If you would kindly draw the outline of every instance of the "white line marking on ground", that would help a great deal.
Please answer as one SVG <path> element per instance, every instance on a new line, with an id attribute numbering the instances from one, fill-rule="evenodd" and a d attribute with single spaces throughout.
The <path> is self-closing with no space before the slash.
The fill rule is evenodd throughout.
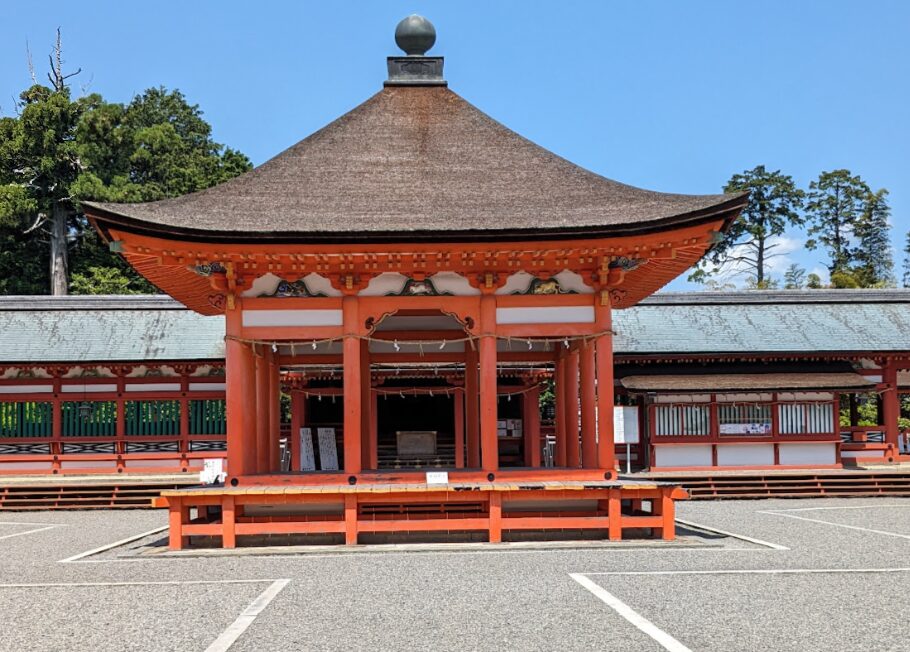
<path id="1" fill-rule="evenodd" d="M 247 629 L 256 618 L 285 587 L 290 582 L 289 578 L 275 581 L 260 594 L 237 618 L 231 625 L 220 634 L 216 640 L 209 645 L 205 652 L 226 652 Z"/>
<path id="2" fill-rule="evenodd" d="M 689 648 L 642 616 L 630 607 L 583 574 L 570 573 L 570 577 L 638 629 L 650 637 L 668 652 L 692 652 Z"/>
<path id="3" fill-rule="evenodd" d="M 741 569 L 725 570 L 680 570 L 658 571 L 612 571 L 583 573 L 587 576 L 597 575 L 602 576 L 643 576 L 652 575 L 656 576 L 675 575 L 721 575 L 754 574 L 758 575 L 765 574 L 771 575 L 778 574 L 862 574 L 885 573 L 901 573 L 910 572 L 910 568 L 906 567 L 896 568 L 868 568 L 846 569 L 842 568 L 826 569 L 755 569 L 745 570 Z"/>
<path id="4" fill-rule="evenodd" d="M 58 583 L 18 583 L 0 584 L 0 588 L 50 588 L 59 587 L 63 588 L 72 587 L 104 587 L 145 586 L 160 586 L 230 584 L 272 583 L 286 580 L 264 579 L 235 579 L 231 580 L 185 580 L 163 581 L 140 581 L 106 582 Z"/>
<path id="5" fill-rule="evenodd" d="M 62 526 L 62 524 L 58 524 L 46 525 L 45 523 L 45 527 L 35 528 L 30 530 L 4 535 L 0 536 L 0 540 L 36 533 L 49 530 L 58 527 Z M 39 525 L 38 523 L 33 525 Z"/>
<path id="6" fill-rule="evenodd" d="M 744 535 L 734 533 L 708 526 L 677 518 L 676 522 L 686 526 L 731 537 L 758 545 L 776 550 L 791 550 L 787 547 L 779 544 L 769 542 Z"/>
<path id="7" fill-rule="evenodd" d="M 809 511 L 832 510 L 868 509 L 889 508 L 910 508 L 910 501 L 906 504 L 876 505 L 861 505 L 839 506 L 813 507 L 802 508 L 780 509 L 770 510 L 776 512 L 796 512 Z"/>
<path id="8" fill-rule="evenodd" d="M 837 523 L 823 520 L 804 517 L 786 513 L 781 513 L 774 511 L 762 511 L 757 513 L 780 516 L 804 521 L 818 523 L 848 529 L 878 534 L 906 539 L 910 540 L 910 535 L 874 529 L 851 525 Z"/>
<path id="9" fill-rule="evenodd" d="M 57 523 L 53 524 L 45 522 L 40 522 L 12 521 L 0 521 L 0 525 L 31 525 L 38 526 L 51 525 L 55 525 L 64 526 L 69 524 L 61 523 Z"/>
<path id="10" fill-rule="evenodd" d="M 58 561 L 58 563 L 71 563 L 90 556 L 101 553 L 106 551 L 141 539 L 154 534 L 167 530 L 168 526 L 165 525 L 121 540 L 92 549 Z"/>

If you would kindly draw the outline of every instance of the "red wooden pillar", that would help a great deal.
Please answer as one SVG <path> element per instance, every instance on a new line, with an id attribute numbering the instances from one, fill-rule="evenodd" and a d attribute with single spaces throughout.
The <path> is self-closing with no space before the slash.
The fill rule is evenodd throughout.
<path id="1" fill-rule="evenodd" d="M 580 465 L 579 452 L 579 353 L 577 348 L 572 348 L 566 357 L 566 398 L 565 402 L 566 436 L 566 466 L 576 468 Z"/>
<path id="2" fill-rule="evenodd" d="M 265 345 L 254 345 L 255 365 L 256 427 L 257 451 L 255 473 L 264 473 L 269 470 L 270 460 L 270 448 L 269 444 L 270 436 L 270 397 L 269 362 L 268 358 L 270 351 Z"/>
<path id="3" fill-rule="evenodd" d="M 125 418 L 125 401 L 124 397 L 125 389 L 125 380 L 122 375 L 117 377 L 117 397 L 115 402 L 116 408 L 115 421 L 115 436 L 117 440 L 116 449 L 118 453 L 125 453 L 125 444 L 124 439 L 126 435 Z"/>
<path id="4" fill-rule="evenodd" d="M 369 342 L 365 340 L 360 340 L 360 373 L 362 402 L 361 417 L 361 432 L 362 440 L 361 445 L 362 469 L 372 469 L 372 445 L 372 413 L 373 409 L 371 376 L 369 350 Z"/>
<path id="5" fill-rule="evenodd" d="M 361 448 L 362 424 L 361 420 L 362 402 L 361 359 L 361 343 L 358 337 L 359 331 L 358 300 L 355 295 L 345 295 L 342 302 L 343 314 L 343 366 L 344 420 L 343 429 L 344 469 L 346 473 L 356 474 L 362 470 Z"/>
<path id="6" fill-rule="evenodd" d="M 378 424 L 379 394 L 371 389 L 370 407 L 370 421 L 369 425 L 370 431 L 370 454 L 369 458 L 370 464 L 369 468 L 374 469 L 378 469 Z"/>
<path id="7" fill-rule="evenodd" d="M 280 448 L 281 428 L 281 391 L 280 374 L 279 351 L 269 351 L 269 381 L 270 385 L 269 390 L 270 401 L 269 405 L 270 447 L 270 472 L 277 472 L 281 470 L 281 452 Z"/>
<path id="8" fill-rule="evenodd" d="M 228 472 L 232 478 L 249 474 L 254 472 L 256 461 L 255 381 L 255 365 L 250 345 L 232 338 L 240 335 L 241 312 L 239 308 L 226 311 L 226 321 L 228 338 L 226 342 L 226 395 L 227 417 L 227 450 Z"/>
<path id="9" fill-rule="evenodd" d="M 181 453 L 189 452 L 189 440 L 190 430 L 190 402 L 187 393 L 189 390 L 189 378 L 185 375 L 181 377 L 181 397 L 179 401 L 180 425 Z"/>
<path id="10" fill-rule="evenodd" d="M 524 455 L 525 465 L 532 468 L 537 468 L 541 466 L 540 412 L 539 404 L 540 394 L 540 385 L 535 385 L 523 394 L 523 415 Z"/>
<path id="11" fill-rule="evenodd" d="M 454 423 L 453 421 L 455 453 L 455 468 L 459 469 L 464 468 L 465 460 L 465 433 L 464 394 L 460 391 L 456 390 L 453 395 Z"/>
<path id="12" fill-rule="evenodd" d="M 595 355 L 595 347 L 593 342 L 584 342 L 580 350 L 581 414 L 582 468 L 597 469 L 598 467 L 596 421 Z"/>
<path id="13" fill-rule="evenodd" d="M 612 336 L 609 332 L 612 328 L 611 309 L 606 290 L 601 290 L 599 300 L 595 300 L 595 323 L 597 331 L 604 334 L 597 337 L 595 344 L 595 357 L 597 393 L 598 467 L 606 471 L 615 469 L 615 453 L 613 420 L 614 380 Z"/>
<path id="14" fill-rule="evenodd" d="M 305 413 L 306 397 L 304 393 L 300 391 L 292 391 L 290 404 L 291 414 L 291 431 L 289 439 L 289 446 L 291 458 L 290 467 L 291 471 L 300 471 L 300 429 L 305 427 Z"/>
<path id="15" fill-rule="evenodd" d="M 900 407 L 897 386 L 897 368 L 893 360 L 888 360 L 883 369 L 883 381 L 885 388 L 881 395 L 882 399 L 882 421 L 885 443 L 893 445 L 895 453 L 899 450 L 899 433 L 898 424 Z"/>
<path id="16" fill-rule="evenodd" d="M 479 344 L 480 354 L 480 429 L 482 469 L 492 473 L 498 470 L 497 401 L 498 403 L 497 380 L 496 300 L 491 293 L 481 296 L 480 318 L 481 328 L 481 336 Z"/>
<path id="17" fill-rule="evenodd" d="M 474 469 L 480 468 L 479 403 L 478 378 L 478 355 L 475 342 L 466 342 L 465 369 L 465 392 L 464 396 L 465 404 L 467 467 Z"/>
<path id="18" fill-rule="evenodd" d="M 565 406 L 566 360 L 564 354 L 561 352 L 557 355 L 554 392 L 555 396 L 555 437 L 554 466 L 559 467 L 566 467 L 566 429 Z"/>

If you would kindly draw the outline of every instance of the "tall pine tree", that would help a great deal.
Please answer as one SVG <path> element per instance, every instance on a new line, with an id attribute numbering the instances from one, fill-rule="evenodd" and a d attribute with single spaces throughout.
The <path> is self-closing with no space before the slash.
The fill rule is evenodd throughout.
<path id="1" fill-rule="evenodd" d="M 727 232 L 723 241 L 716 246 L 689 277 L 691 281 L 704 282 L 710 275 L 728 273 L 748 276 L 748 286 L 768 290 L 776 284 L 768 276 L 768 262 L 777 255 L 774 238 L 783 235 L 787 228 L 802 223 L 801 210 L 804 194 L 795 184 L 791 177 L 780 172 L 767 170 L 763 164 L 739 174 L 734 174 L 723 189 L 727 193 L 749 191 L 749 203 Z"/>
<path id="2" fill-rule="evenodd" d="M 903 263 L 903 271 L 902 284 L 904 288 L 910 287 L 910 232 L 907 232 L 904 250 L 905 256 Z"/>
<path id="3" fill-rule="evenodd" d="M 821 246 L 827 250 L 830 259 L 828 267 L 832 275 L 832 284 L 836 276 L 852 275 L 851 267 L 855 254 L 851 241 L 856 224 L 863 212 L 864 207 L 870 193 L 869 186 L 858 176 L 854 176 L 849 170 L 839 169 L 828 172 L 822 172 L 817 180 L 810 183 L 806 213 L 806 221 L 810 238 L 805 244 L 808 249 L 813 250 Z"/>
<path id="4" fill-rule="evenodd" d="M 894 265 L 890 240 L 890 207 L 887 200 L 888 192 L 885 188 L 875 192 L 871 192 L 867 195 L 862 212 L 854 227 L 854 234 L 857 240 L 857 245 L 854 256 L 855 262 L 853 273 L 860 287 L 886 287 L 894 285 Z"/>

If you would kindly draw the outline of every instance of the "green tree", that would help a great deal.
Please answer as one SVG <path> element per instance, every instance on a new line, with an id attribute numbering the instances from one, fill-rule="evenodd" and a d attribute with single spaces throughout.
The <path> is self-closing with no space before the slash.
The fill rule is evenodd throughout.
<path id="1" fill-rule="evenodd" d="M 792 178 L 777 171 L 768 171 L 763 164 L 739 174 L 734 174 L 723 189 L 726 193 L 749 191 L 748 204 L 726 233 L 723 241 L 716 245 L 690 276 L 689 281 L 705 282 L 710 275 L 728 272 L 748 275 L 750 285 L 759 288 L 768 288 L 773 286 L 768 277 L 768 261 L 779 254 L 774 251 L 778 246 L 772 239 L 783 234 L 788 227 L 802 224 L 802 218 L 800 214 L 804 193 L 797 188 Z"/>
<path id="2" fill-rule="evenodd" d="M 806 280 L 806 287 L 809 289 L 821 289 L 823 286 L 821 278 L 818 274 L 812 273 L 808 273 Z"/>
<path id="3" fill-rule="evenodd" d="M 198 105 L 189 104 L 181 93 L 160 88 L 149 89 L 126 105 L 106 102 L 96 93 L 72 101 L 67 81 L 73 74 L 64 74 L 59 30 L 48 76 L 52 86 L 34 85 L 20 95 L 17 116 L 0 118 L 0 293 L 65 293 L 69 290 L 84 293 L 103 288 L 120 291 L 156 291 L 120 258 L 108 253 L 78 207 L 81 200 L 124 201 L 151 201 L 200 190 L 222 182 L 252 168 L 245 155 L 216 143 Z M 35 274 L 38 264 L 47 266 L 48 274 Z"/>
<path id="4" fill-rule="evenodd" d="M 857 245 L 854 255 L 853 275 L 861 287 L 886 287 L 894 285 L 894 265 L 890 240 L 890 207 L 887 200 L 888 192 L 885 188 L 875 192 L 870 192 L 866 197 L 863 208 L 854 228 Z"/>
<path id="5" fill-rule="evenodd" d="M 910 231 L 906 235 L 906 239 L 904 249 L 905 257 L 903 263 L 903 271 L 902 284 L 904 288 L 910 287 Z"/>
<path id="6" fill-rule="evenodd" d="M 67 294 L 69 259 L 68 248 L 72 238 L 76 211 L 69 188 L 81 171 L 75 141 L 75 128 L 84 108 L 81 102 L 71 100 L 67 79 L 78 73 L 65 74 L 63 70 L 61 36 L 58 29 L 54 52 L 50 57 L 49 88 L 36 83 L 20 94 L 17 106 L 19 116 L 0 118 L 0 203 L 0 222 L 6 231 L 4 239 L 9 239 L 11 232 L 23 232 L 47 244 L 48 284 L 51 294 Z"/>
<path id="7" fill-rule="evenodd" d="M 868 185 L 858 176 L 854 176 L 849 170 L 840 169 L 828 172 L 822 172 L 817 180 L 810 183 L 806 212 L 809 240 L 805 243 L 808 249 L 813 250 L 821 246 L 827 250 L 830 258 L 829 268 L 834 283 L 833 273 L 851 274 L 850 268 L 855 256 L 855 252 L 851 245 L 851 239 L 858 220 L 862 214 L 870 192 Z"/>
<path id="8" fill-rule="evenodd" d="M 801 289 L 805 286 L 806 280 L 806 270 L 795 263 L 792 263 L 787 269 L 784 276 L 784 289 Z"/>

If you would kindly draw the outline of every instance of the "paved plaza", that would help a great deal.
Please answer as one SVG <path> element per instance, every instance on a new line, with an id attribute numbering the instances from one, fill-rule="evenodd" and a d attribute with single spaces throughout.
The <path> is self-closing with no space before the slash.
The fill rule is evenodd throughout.
<path id="1" fill-rule="evenodd" d="M 172 555 L 159 546 L 167 516 L 163 511 L 118 511 L 5 513 L 0 516 L 0 598 L 4 614 L 0 650 L 624 650 L 722 651 L 741 650 L 905 650 L 910 640 L 910 499 L 853 499 L 696 502 L 679 504 L 680 540 L 672 544 L 650 542 L 552 547 L 511 545 L 449 548 L 267 553 L 262 550 Z"/>

